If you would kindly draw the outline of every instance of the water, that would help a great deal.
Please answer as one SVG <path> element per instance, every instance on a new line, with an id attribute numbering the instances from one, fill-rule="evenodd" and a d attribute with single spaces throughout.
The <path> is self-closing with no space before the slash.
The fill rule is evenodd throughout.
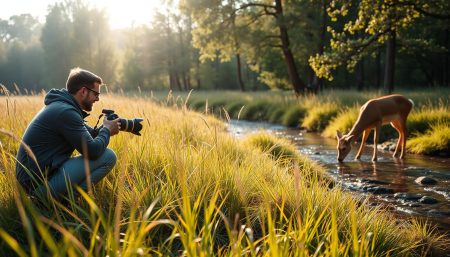
<path id="1" fill-rule="evenodd" d="M 353 160 L 359 146 L 353 146 L 352 150 L 343 163 L 339 163 L 336 158 L 336 140 L 322 137 L 315 133 L 306 133 L 279 125 L 261 122 L 252 122 L 231 120 L 228 126 L 230 133 L 239 138 L 245 137 L 246 134 L 263 129 L 290 140 L 297 145 L 299 151 L 324 165 L 331 176 L 347 190 L 368 197 L 371 205 L 383 205 L 400 217 L 405 218 L 413 217 L 425 220 L 434 225 L 441 231 L 450 234 L 450 158 L 435 157 L 407 154 L 403 160 L 392 158 L 392 153 L 378 150 L 378 162 L 371 162 L 373 147 L 366 147 L 360 161 Z M 430 177 L 437 181 L 435 184 L 427 185 L 418 184 L 415 180 L 423 176 Z"/>

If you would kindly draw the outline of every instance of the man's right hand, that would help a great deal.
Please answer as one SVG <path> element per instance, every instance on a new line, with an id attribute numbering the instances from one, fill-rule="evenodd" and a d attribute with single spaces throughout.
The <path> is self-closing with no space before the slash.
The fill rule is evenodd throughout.
<path id="1" fill-rule="evenodd" d="M 103 126 L 107 128 L 110 132 L 110 136 L 113 136 L 119 133 L 120 127 L 120 121 L 119 123 L 120 118 L 118 118 L 114 120 L 107 120 L 105 117 L 103 120 Z"/>

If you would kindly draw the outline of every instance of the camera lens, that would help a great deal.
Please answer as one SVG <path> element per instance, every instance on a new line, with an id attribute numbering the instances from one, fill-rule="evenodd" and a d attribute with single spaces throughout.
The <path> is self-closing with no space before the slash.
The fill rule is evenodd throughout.
<path id="1" fill-rule="evenodd" d="M 139 132 L 141 131 L 143 126 L 142 126 L 141 122 L 144 120 L 141 118 L 136 118 L 132 120 L 126 119 L 119 119 L 121 128 L 120 130 L 130 132 L 136 135 L 141 135 Z"/>

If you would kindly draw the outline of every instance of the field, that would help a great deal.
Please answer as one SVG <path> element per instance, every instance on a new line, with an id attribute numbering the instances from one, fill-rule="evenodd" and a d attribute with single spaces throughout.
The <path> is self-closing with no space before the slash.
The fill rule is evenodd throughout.
<path id="1" fill-rule="evenodd" d="M 71 199 L 62 204 L 51 199 L 42 199 L 38 204 L 23 194 L 15 181 L 14 173 L 15 157 L 21 136 L 30 120 L 43 104 L 43 94 L 32 96 L 4 96 L 0 98 L 0 115 L 3 119 L 0 132 L 0 251 L 3 255 L 36 256 L 239 256 L 440 256 L 448 242 L 428 225 L 414 220 L 398 220 L 385 210 L 367 206 L 365 201 L 345 192 L 329 179 L 321 166 L 300 155 L 290 143 L 262 132 L 239 142 L 228 134 L 222 121 L 207 114 L 214 113 L 204 104 L 194 108 L 194 98 L 167 96 L 162 100 L 154 96 L 128 96 L 109 94 L 96 104 L 88 122 L 93 125 L 102 108 L 114 109 L 122 118 L 144 117 L 144 127 L 141 138 L 124 131 L 111 139 L 110 147 L 117 153 L 118 163 L 111 173 L 100 183 L 77 199 Z M 296 100 L 282 94 L 274 99 L 273 104 L 288 104 Z M 235 114 L 243 114 L 245 110 L 237 105 Z M 203 109 L 203 114 L 190 109 Z M 247 110 L 248 115 L 257 115 Z M 226 111 L 223 118 L 232 111 Z"/>
<path id="2" fill-rule="evenodd" d="M 193 94 L 188 103 L 191 108 L 201 112 L 211 112 L 225 120 L 230 118 L 247 120 L 266 121 L 304 129 L 310 131 L 320 132 L 324 137 L 335 137 L 337 129 L 347 134 L 357 119 L 360 107 L 368 100 L 383 95 L 379 91 L 365 92 L 334 90 L 328 90 L 319 95 L 302 96 L 297 98 L 284 92 L 260 92 L 256 93 L 220 92 L 203 93 Z M 447 88 L 399 92 L 414 101 L 414 107 L 407 120 L 408 141 L 407 146 L 408 151 L 415 154 L 450 156 L 450 136 L 446 131 L 450 130 L 450 92 Z M 381 130 L 381 141 L 398 138 L 397 132 L 389 125 Z M 156 95 L 155 99 L 164 99 L 160 96 Z M 178 99 L 188 98 L 185 94 Z"/>

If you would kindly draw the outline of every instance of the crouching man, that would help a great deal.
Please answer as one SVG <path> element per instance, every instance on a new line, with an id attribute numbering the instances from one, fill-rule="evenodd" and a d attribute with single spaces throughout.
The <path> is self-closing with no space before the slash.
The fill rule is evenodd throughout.
<path id="1" fill-rule="evenodd" d="M 78 68 L 74 68 L 70 72 L 64 89 L 53 89 L 49 91 L 44 100 L 45 105 L 35 116 L 27 128 L 23 136 L 24 147 L 22 143 L 18 151 L 16 169 L 16 178 L 27 193 L 31 195 L 41 195 L 46 194 L 48 188 L 52 196 L 58 199 L 69 194 L 68 190 L 77 186 L 87 190 L 87 182 L 97 183 L 109 173 L 115 165 L 117 158 L 114 152 L 107 147 L 111 137 L 119 133 L 120 126 L 119 119 L 113 120 L 104 119 L 102 129 L 95 130 L 87 125 L 84 120 L 92 109 L 94 103 L 99 101 L 102 79 L 91 72 Z M 74 150 L 78 151 L 81 155 L 71 157 Z M 89 173 L 91 178 L 86 178 Z"/>

